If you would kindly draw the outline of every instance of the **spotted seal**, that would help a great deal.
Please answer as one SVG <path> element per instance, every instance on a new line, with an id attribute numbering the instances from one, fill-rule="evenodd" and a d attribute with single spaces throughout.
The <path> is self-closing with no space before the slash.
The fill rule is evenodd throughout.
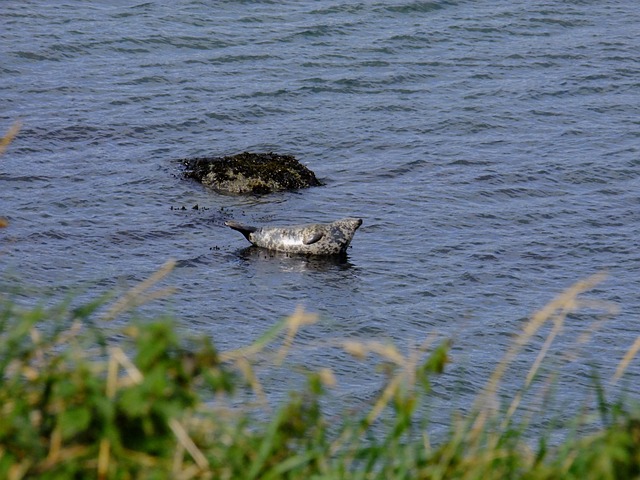
<path id="1" fill-rule="evenodd" d="M 345 218 L 326 224 L 310 224 L 294 226 L 255 227 L 243 225 L 233 220 L 226 221 L 225 225 L 243 234 L 247 240 L 256 246 L 278 251 L 291 253 L 313 255 L 329 255 L 344 254 L 356 231 L 363 222 L 358 218 Z"/>

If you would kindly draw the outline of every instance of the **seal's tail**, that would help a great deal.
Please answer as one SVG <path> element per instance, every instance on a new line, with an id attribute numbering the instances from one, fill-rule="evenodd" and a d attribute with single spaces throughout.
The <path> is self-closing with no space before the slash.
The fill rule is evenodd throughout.
<path id="1" fill-rule="evenodd" d="M 238 231 L 244 235 L 247 240 L 249 240 L 249 235 L 257 230 L 257 227 L 247 226 L 243 225 L 237 222 L 232 220 L 227 220 L 229 221 L 225 221 L 225 225 L 233 229 Z"/>

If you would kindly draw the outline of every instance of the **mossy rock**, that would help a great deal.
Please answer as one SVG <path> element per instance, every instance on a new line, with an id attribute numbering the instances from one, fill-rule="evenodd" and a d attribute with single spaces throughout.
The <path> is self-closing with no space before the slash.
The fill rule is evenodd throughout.
<path id="1" fill-rule="evenodd" d="M 295 190 L 309 187 L 322 185 L 313 172 L 299 162 L 294 156 L 271 153 L 253 153 L 245 152 L 234 156 L 216 157 L 203 157 L 181 160 L 187 169 L 185 173 L 185 177 L 194 179 L 212 188 L 221 193 L 234 194 L 266 194 L 274 192 Z"/>

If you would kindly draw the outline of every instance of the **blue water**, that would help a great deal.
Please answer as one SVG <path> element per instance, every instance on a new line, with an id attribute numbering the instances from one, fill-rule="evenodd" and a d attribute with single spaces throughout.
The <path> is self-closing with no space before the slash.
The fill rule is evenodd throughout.
<path id="1" fill-rule="evenodd" d="M 640 13 L 634 1 L 444 1 L 348 2 L 321 0 L 313 2 L 248 1 L 155 3 L 3 2 L 0 8 L 0 130 L 5 131 L 18 119 L 23 123 L 19 136 L 0 160 L 0 212 L 11 224 L 0 232 L 0 260 L 5 285 L 16 280 L 55 297 L 78 291 L 81 298 L 112 290 L 122 292 L 148 276 L 170 257 L 179 263 L 164 284 L 178 287 L 176 295 L 145 307 L 145 314 L 173 313 L 187 334 L 211 336 L 222 350 L 246 345 L 300 304 L 322 316 L 319 324 L 302 331 L 289 365 L 333 368 L 338 376 L 337 398 L 349 403 L 374 398 L 382 383 L 367 364 L 354 361 L 336 345 L 336 339 L 384 339 L 409 349 L 431 334 L 455 339 L 447 374 L 437 383 L 435 402 L 454 409 L 466 409 L 530 314 L 574 282 L 604 269 L 609 277 L 588 297 L 617 304 L 620 313 L 604 322 L 586 344 L 576 348 L 576 340 L 602 309 L 571 316 L 552 351 L 578 353 L 568 364 L 559 360 L 549 368 L 561 371 L 558 393 L 564 405 L 581 405 L 589 388 L 589 365 L 595 365 L 606 379 L 640 332 Z M 179 157 L 234 154 L 243 151 L 271 151 L 294 154 L 326 183 L 325 187 L 263 197 L 222 196 L 181 177 Z M 354 215 L 364 218 L 344 264 L 246 253 L 246 240 L 222 225 L 227 218 L 260 225 L 327 221 Z M 502 389 L 506 393 L 517 388 L 538 351 L 536 345 L 521 355 Z M 268 374 L 268 389 L 276 395 L 292 386 L 288 366 Z M 630 384 L 640 382 L 638 360 L 628 371 Z M 539 347 L 549 328 L 535 338 Z"/>

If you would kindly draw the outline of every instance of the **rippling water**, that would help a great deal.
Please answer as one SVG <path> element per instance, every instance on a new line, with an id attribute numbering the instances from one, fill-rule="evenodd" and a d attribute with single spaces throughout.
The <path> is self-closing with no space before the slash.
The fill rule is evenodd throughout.
<path id="1" fill-rule="evenodd" d="M 332 367 L 338 372 L 345 399 L 369 399 L 381 385 L 362 364 L 349 362 L 329 338 L 391 338 L 401 345 L 416 345 L 431 333 L 455 337 L 450 376 L 436 392 L 441 403 L 463 408 L 486 379 L 527 316 L 573 282 L 602 269 L 610 274 L 593 297 L 619 303 L 621 314 L 605 323 L 583 351 L 586 360 L 568 365 L 558 392 L 568 397 L 589 384 L 587 362 L 608 375 L 640 331 L 640 154 L 640 14 L 635 2 L 557 1 L 527 2 L 448 1 L 346 2 L 324 0 L 313 2 L 227 1 L 97 5 L 93 2 L 4 2 L 0 8 L 0 127 L 4 132 L 18 118 L 23 130 L 0 161 L 0 211 L 11 225 L 0 232 L 0 260 L 5 276 L 58 295 L 80 290 L 91 296 L 114 288 L 121 290 L 146 277 L 171 256 L 179 265 L 167 283 L 180 287 L 175 297 L 149 308 L 154 312 L 173 312 L 186 332 L 213 337 L 223 349 L 244 345 L 300 304 L 322 315 L 321 323 L 304 331 L 293 363 Z M 181 178 L 180 157 L 231 154 L 247 150 L 294 154 L 327 184 L 321 188 L 257 198 L 222 196 Z M 364 218 L 345 263 L 252 254 L 241 236 L 222 225 L 228 217 L 255 224 L 326 221 L 346 215 Z M 588 315 L 570 317 L 557 350 L 570 349 Z M 273 374 L 272 388 L 285 390 L 288 375 Z M 640 369 L 636 364 L 629 373 L 637 384 Z M 523 355 L 523 370 L 536 351 Z M 516 375 L 505 391 L 523 382 Z"/>

